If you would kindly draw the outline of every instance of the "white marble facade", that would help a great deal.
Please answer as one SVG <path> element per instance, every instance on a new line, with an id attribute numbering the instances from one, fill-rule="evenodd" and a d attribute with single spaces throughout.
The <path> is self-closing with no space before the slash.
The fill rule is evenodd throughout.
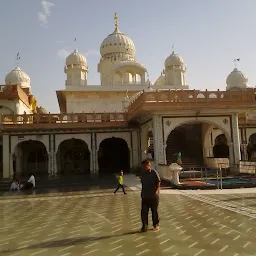
<path id="1" fill-rule="evenodd" d="M 100 86 L 88 85 L 89 67 L 85 55 L 76 50 L 67 57 L 64 68 L 66 79 L 64 88 L 56 92 L 60 103 L 60 112 L 67 113 L 84 113 L 122 112 L 126 110 L 125 106 L 139 93 L 143 90 L 160 89 L 166 89 L 185 90 L 189 88 L 186 78 L 186 69 L 184 59 L 173 51 L 163 62 L 164 70 L 154 84 L 149 79 L 147 68 L 136 59 L 136 46 L 130 37 L 120 31 L 117 14 L 115 16 L 115 24 L 114 31 L 103 40 L 100 47 L 100 57 L 98 67 L 100 78 Z M 155 156 L 154 160 L 156 165 L 166 164 L 165 148 L 167 139 L 170 132 L 180 125 L 198 122 L 203 124 L 203 152 L 205 158 L 212 157 L 212 140 L 222 133 L 226 136 L 231 153 L 229 161 L 236 164 L 241 159 L 240 152 L 240 147 L 242 143 L 245 151 L 249 139 L 256 131 L 256 127 L 245 128 L 239 130 L 237 113 L 225 111 L 216 113 L 214 109 L 203 116 L 198 116 L 194 114 L 184 117 L 182 110 L 174 116 L 172 111 L 161 113 L 152 113 L 139 124 L 139 129 L 117 128 L 111 131 L 104 129 L 100 131 L 87 131 L 72 133 L 67 132 L 57 133 L 53 132 L 33 134 L 28 135 L 19 133 L 8 134 L 4 133 L 2 138 L 3 152 L 3 178 L 10 178 L 13 173 L 13 154 L 20 156 L 16 146 L 23 141 L 41 141 L 45 147 L 48 157 L 48 175 L 55 175 L 57 171 L 57 154 L 59 145 L 64 141 L 74 138 L 85 142 L 90 152 L 90 171 L 93 176 L 98 174 L 98 151 L 100 143 L 105 139 L 114 137 L 123 139 L 127 144 L 130 154 L 130 168 L 136 168 L 147 155 L 148 141 L 148 132 L 152 131 L 154 138 L 154 150 Z M 30 78 L 23 70 L 18 67 L 6 75 L 5 86 L 18 85 L 28 93 L 31 94 Z M 0 99 L 0 114 L 15 114 L 32 113 L 32 107 L 25 106 L 21 100 L 12 101 Z M 248 88 L 248 79 L 245 74 L 236 68 L 228 76 L 226 82 L 228 90 L 242 90 Z M 19 170 L 19 161 L 16 161 L 16 169 Z"/>

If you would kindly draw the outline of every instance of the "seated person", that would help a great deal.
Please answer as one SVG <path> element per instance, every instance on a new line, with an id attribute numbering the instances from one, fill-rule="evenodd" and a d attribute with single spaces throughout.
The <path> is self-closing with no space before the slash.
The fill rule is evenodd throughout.
<path id="1" fill-rule="evenodd" d="M 31 172 L 29 180 L 27 182 L 22 189 L 25 190 L 35 188 L 35 178 L 33 174 Z"/>
<path id="2" fill-rule="evenodd" d="M 22 185 L 20 185 L 20 183 L 18 179 L 19 178 L 14 177 L 14 178 L 11 185 L 10 190 L 11 191 L 19 191 L 21 189 Z"/>

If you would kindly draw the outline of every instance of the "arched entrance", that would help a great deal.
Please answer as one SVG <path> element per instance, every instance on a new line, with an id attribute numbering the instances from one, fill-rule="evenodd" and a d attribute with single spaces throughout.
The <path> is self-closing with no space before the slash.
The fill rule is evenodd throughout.
<path id="1" fill-rule="evenodd" d="M 88 145 L 83 140 L 79 139 L 69 139 L 60 143 L 57 154 L 57 160 L 58 174 L 64 175 L 71 174 L 90 174 L 90 152 L 88 148 Z"/>
<path id="2" fill-rule="evenodd" d="M 166 151 L 166 160 L 168 165 L 176 160 L 176 154 L 181 151 L 182 155 L 182 159 L 183 165 L 194 166 L 202 166 L 203 162 L 203 152 L 202 129 L 202 123 L 197 123 L 193 124 L 189 123 L 185 124 L 179 126 L 172 130 L 167 139 L 166 146 L 167 144 Z"/>
<path id="3" fill-rule="evenodd" d="M 256 133 L 253 133 L 249 138 L 249 142 L 247 146 L 247 151 L 248 161 L 255 161 L 256 159 Z"/>
<path id="4" fill-rule="evenodd" d="M 15 152 L 12 157 L 13 159 L 13 167 L 14 173 L 16 173 L 23 176 L 28 176 L 32 171 L 35 176 L 41 176 L 48 175 L 48 154 L 45 146 L 41 141 L 31 140 L 27 140 L 29 141 L 24 141 L 19 143 L 15 148 Z"/>
<path id="5" fill-rule="evenodd" d="M 125 140 L 124 139 L 112 137 L 104 140 L 100 143 L 98 154 L 99 173 L 102 174 L 107 174 L 116 173 L 122 170 L 125 172 L 129 172 L 130 170 L 130 154 L 128 146 Z"/>
<path id="6" fill-rule="evenodd" d="M 213 149 L 213 154 L 215 158 L 229 158 L 229 146 L 227 144 L 227 140 L 225 134 L 219 134 L 215 139 L 215 143 Z"/>

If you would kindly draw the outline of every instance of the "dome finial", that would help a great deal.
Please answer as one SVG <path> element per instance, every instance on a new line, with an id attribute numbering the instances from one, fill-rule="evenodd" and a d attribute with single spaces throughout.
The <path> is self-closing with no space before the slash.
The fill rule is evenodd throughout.
<path id="1" fill-rule="evenodd" d="M 119 25 L 118 24 L 118 18 L 119 20 L 118 14 L 119 13 L 115 12 L 114 21 L 115 19 L 115 27 L 117 30 Z"/>
<path id="2" fill-rule="evenodd" d="M 173 43 L 172 47 L 172 51 L 174 54 L 174 47 L 175 45 Z"/>

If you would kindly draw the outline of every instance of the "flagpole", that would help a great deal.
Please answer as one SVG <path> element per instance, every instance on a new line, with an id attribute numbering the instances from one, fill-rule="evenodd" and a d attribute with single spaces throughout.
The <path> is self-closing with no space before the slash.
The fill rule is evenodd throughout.
<path id="1" fill-rule="evenodd" d="M 77 38 L 75 36 L 74 43 L 74 48 L 76 51 L 76 44 Z"/>
<path id="2" fill-rule="evenodd" d="M 18 68 L 19 64 L 20 56 L 19 51 L 16 56 L 16 62 Z"/>
<path id="3" fill-rule="evenodd" d="M 240 58 L 235 59 L 233 61 L 233 63 L 234 65 L 236 69 L 239 61 L 240 63 Z"/>

